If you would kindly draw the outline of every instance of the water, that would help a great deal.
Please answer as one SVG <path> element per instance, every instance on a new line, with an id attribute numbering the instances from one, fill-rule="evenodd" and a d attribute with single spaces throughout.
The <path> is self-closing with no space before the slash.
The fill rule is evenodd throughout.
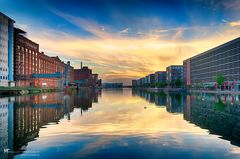
<path id="1" fill-rule="evenodd" d="M 37 95 L 14 97 L 8 97 L 0 98 L 0 158 L 48 158 L 52 159 L 71 158 L 112 158 L 116 159 L 131 158 L 195 158 L 217 159 L 226 158 L 240 158 L 240 95 L 233 96 L 231 95 L 219 96 L 212 94 L 197 94 L 191 95 L 177 94 L 149 93 L 143 91 L 127 89 L 121 90 L 110 90 L 96 91 L 84 90 L 77 92 L 67 93 L 52 93 Z"/>

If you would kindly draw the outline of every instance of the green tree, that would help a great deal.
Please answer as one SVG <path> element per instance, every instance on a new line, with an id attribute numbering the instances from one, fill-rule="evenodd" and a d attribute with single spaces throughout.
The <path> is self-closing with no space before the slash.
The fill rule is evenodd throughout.
<path id="1" fill-rule="evenodd" d="M 215 78 L 216 83 L 220 86 L 224 84 L 224 80 L 225 80 L 224 76 L 221 74 L 217 74 L 217 76 Z"/>
<path id="2" fill-rule="evenodd" d="M 166 87 L 166 83 L 161 82 L 157 82 L 159 83 L 156 83 L 156 87 L 161 88 L 162 88 Z"/>
<path id="3" fill-rule="evenodd" d="M 219 97 L 218 96 L 218 100 L 215 104 L 215 109 L 220 112 L 221 112 L 225 109 L 225 105 Z"/>
<path id="4" fill-rule="evenodd" d="M 174 82 L 174 83 L 176 87 L 180 87 L 182 83 L 180 79 L 176 79 Z"/>

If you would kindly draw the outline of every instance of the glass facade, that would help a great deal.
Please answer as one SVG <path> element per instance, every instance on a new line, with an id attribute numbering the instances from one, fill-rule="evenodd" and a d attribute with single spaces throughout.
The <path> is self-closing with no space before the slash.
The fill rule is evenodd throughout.
<path id="1" fill-rule="evenodd" d="M 13 79 L 13 23 L 15 22 L 3 14 L 1 12 L 0 14 L 0 86 L 8 86 L 8 82 L 9 80 L 12 81 Z"/>
<path id="2" fill-rule="evenodd" d="M 188 67 L 190 67 L 190 81 L 191 84 L 204 83 L 215 83 L 215 79 L 217 74 L 221 74 L 225 77 L 225 81 L 232 82 L 236 82 L 240 80 L 240 38 L 238 38 L 231 41 L 212 49 L 205 52 L 189 59 L 185 60 L 185 63 L 190 60 L 190 64 L 189 66 L 185 64 L 185 71 L 189 69 Z"/>
<path id="3" fill-rule="evenodd" d="M 180 79 L 182 82 L 183 80 L 183 66 L 181 65 L 173 65 L 166 68 L 166 79 L 168 83 L 175 81 L 175 80 Z"/>

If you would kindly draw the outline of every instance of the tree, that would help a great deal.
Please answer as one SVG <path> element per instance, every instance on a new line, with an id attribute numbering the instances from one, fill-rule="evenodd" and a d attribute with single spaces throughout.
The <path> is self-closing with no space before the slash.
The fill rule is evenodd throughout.
<path id="1" fill-rule="evenodd" d="M 180 79 L 176 79 L 174 82 L 174 83 L 176 87 L 180 87 L 182 82 L 181 81 Z"/>
<path id="2" fill-rule="evenodd" d="M 166 83 L 161 82 L 157 82 L 159 83 L 156 83 L 156 87 L 161 88 L 162 88 L 166 87 Z"/>
<path id="3" fill-rule="evenodd" d="M 218 99 L 218 100 L 215 104 L 215 109 L 220 112 L 221 112 L 225 109 L 225 105 L 220 98 L 219 96 Z"/>
<path id="4" fill-rule="evenodd" d="M 220 86 L 224 84 L 224 80 L 225 80 L 224 76 L 221 74 L 217 74 L 217 76 L 215 78 L 216 83 Z"/>

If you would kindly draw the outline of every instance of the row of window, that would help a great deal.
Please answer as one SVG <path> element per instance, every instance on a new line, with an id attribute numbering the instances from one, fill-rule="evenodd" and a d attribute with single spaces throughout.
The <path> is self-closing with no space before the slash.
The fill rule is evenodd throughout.
<path id="1" fill-rule="evenodd" d="M 0 59 L 0 62 L 3 63 L 7 63 L 8 61 L 9 60 Z"/>
<path id="2" fill-rule="evenodd" d="M 0 71 L 6 71 L 6 73 L 8 69 L 6 68 L 0 67 Z"/>
<path id="3" fill-rule="evenodd" d="M 0 117 L 4 117 L 8 115 L 6 111 L 5 113 L 0 113 Z"/>
<path id="4" fill-rule="evenodd" d="M 33 44 L 29 43 L 22 39 L 18 39 L 20 40 L 18 41 L 22 43 L 27 45 L 25 46 L 32 48 L 36 50 L 38 50 L 38 46 L 35 44 Z M 21 50 L 20 49 L 20 46 L 18 45 L 17 44 L 17 49 Z"/>
<path id="5" fill-rule="evenodd" d="M 192 63 L 194 62 L 191 62 L 191 66 L 196 67 L 201 67 L 206 65 L 210 66 L 222 64 L 235 62 L 240 61 L 240 51 L 238 55 L 230 56 L 232 57 L 227 57 L 220 59 L 210 59 L 206 61 L 199 60 L 199 61 Z"/>
<path id="6" fill-rule="evenodd" d="M 195 78 L 197 77 L 192 77 L 191 80 L 194 84 L 194 82 L 199 82 L 203 81 L 208 82 L 214 82 L 215 81 L 215 77 L 203 77 Z M 225 77 L 225 81 L 230 81 L 239 80 L 240 79 L 240 75 L 233 75 L 229 76 L 223 76 Z"/>
<path id="7" fill-rule="evenodd" d="M 223 76 L 239 75 L 240 75 L 240 74 L 239 70 L 238 72 L 234 72 L 237 70 L 234 70 L 230 72 L 217 72 L 203 73 L 199 74 L 195 73 L 196 74 L 192 74 L 190 75 L 194 78 L 205 77 L 214 77 L 219 73 L 223 74 Z"/>
<path id="8" fill-rule="evenodd" d="M 3 80 L 7 80 L 9 78 L 6 76 L 0 76 L 0 79 Z"/>
<path id="9" fill-rule="evenodd" d="M 0 110 L 2 108 L 8 108 L 8 104 L 1 104 L 0 106 Z"/>
<path id="10" fill-rule="evenodd" d="M 240 73 L 240 66 L 238 65 L 233 65 L 232 67 L 228 67 L 220 66 L 208 68 L 198 69 L 193 69 L 191 70 L 191 74 L 195 74 L 210 73 L 214 73 L 218 72 L 227 73 L 225 74 L 229 73 L 233 73 L 231 72 L 236 73 Z"/>
<path id="11" fill-rule="evenodd" d="M 228 50 L 222 51 L 211 51 L 207 53 L 203 54 L 201 54 L 191 60 L 191 62 L 194 62 L 199 60 L 203 60 L 211 58 L 222 58 L 228 56 L 232 56 L 238 54 L 240 51 L 240 46 L 236 47 Z M 240 45 L 240 41 L 239 44 Z"/>

